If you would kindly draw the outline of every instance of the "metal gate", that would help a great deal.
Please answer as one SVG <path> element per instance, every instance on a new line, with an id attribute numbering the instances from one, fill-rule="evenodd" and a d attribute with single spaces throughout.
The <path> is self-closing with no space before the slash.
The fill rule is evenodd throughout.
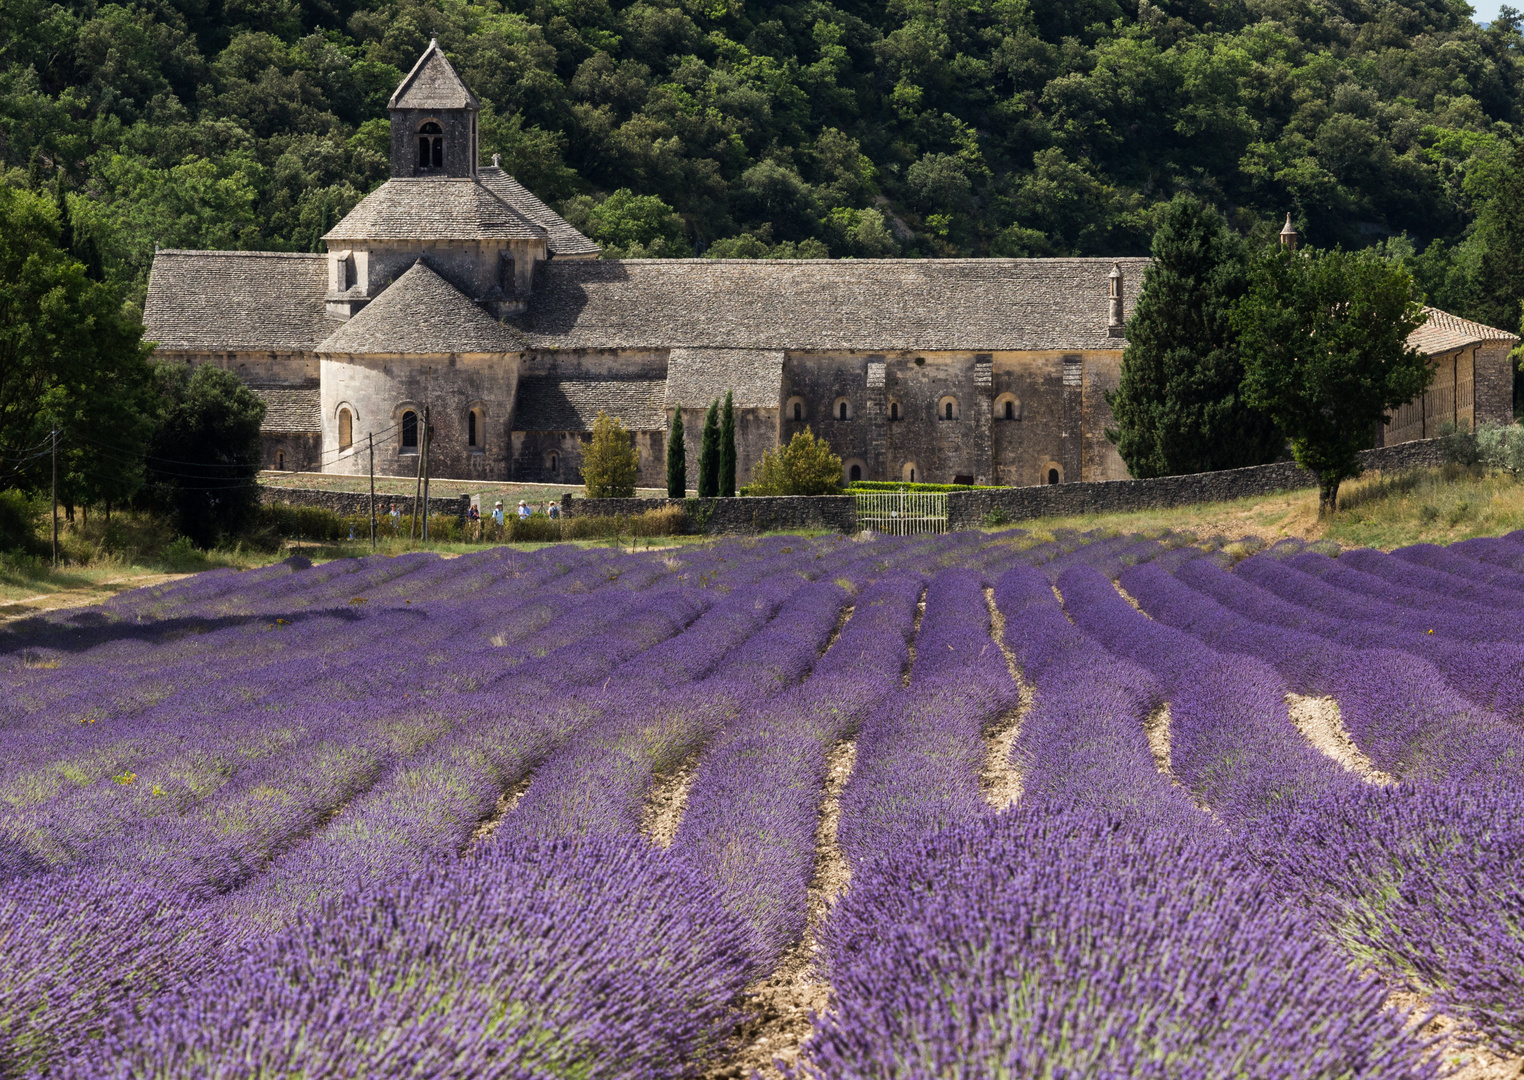
<path id="1" fill-rule="evenodd" d="M 897 536 L 938 533 L 945 533 L 948 528 L 947 493 L 873 491 L 869 492 L 854 492 L 858 529 L 870 529 L 884 534 Z"/>

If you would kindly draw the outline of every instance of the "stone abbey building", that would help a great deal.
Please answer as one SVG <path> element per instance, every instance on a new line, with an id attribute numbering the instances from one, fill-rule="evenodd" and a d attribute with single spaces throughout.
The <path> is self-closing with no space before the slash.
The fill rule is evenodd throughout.
<path id="1" fill-rule="evenodd" d="M 737 406 L 738 478 L 744 482 L 762 453 L 808 426 L 843 458 L 846 479 L 1025 485 L 1127 477 L 1125 466 L 1103 433 L 1113 419 L 1103 394 L 1117 386 L 1126 321 L 1146 259 L 604 260 L 597 247 L 499 167 L 479 165 L 476 100 L 433 42 L 391 97 L 391 176 L 325 236 L 327 254 L 164 250 L 155 255 L 145 310 L 147 333 L 161 358 L 215 364 L 234 371 L 266 400 L 265 466 L 362 474 L 372 435 L 378 474 L 413 475 L 425 410 L 433 426 L 430 472 L 444 478 L 577 483 L 581 448 L 600 409 L 622 420 L 635 436 L 642 486 L 665 487 L 665 430 L 679 406 L 690 434 L 690 487 L 703 408 L 730 390 Z M 1510 335 L 1436 311 L 1413 343 L 1434 357 L 1440 376 L 1426 397 L 1402 409 L 1384 434 L 1387 442 L 1433 435 L 1446 420 L 1462 425 L 1511 418 Z"/>

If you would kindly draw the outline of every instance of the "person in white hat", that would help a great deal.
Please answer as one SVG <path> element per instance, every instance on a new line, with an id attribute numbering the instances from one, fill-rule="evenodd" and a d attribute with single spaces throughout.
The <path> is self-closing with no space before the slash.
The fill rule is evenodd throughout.
<path id="1" fill-rule="evenodd" d="M 504 518 L 503 503 L 499 500 L 495 505 L 492 515 L 492 520 L 496 526 L 501 527 L 505 524 Z"/>
<path id="2" fill-rule="evenodd" d="M 518 504 L 518 516 L 520 520 L 528 520 L 531 516 L 532 512 L 526 501 L 520 500 Z"/>

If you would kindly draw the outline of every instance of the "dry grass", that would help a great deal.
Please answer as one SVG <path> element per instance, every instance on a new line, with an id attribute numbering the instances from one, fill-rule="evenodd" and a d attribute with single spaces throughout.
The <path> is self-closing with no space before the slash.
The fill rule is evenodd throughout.
<path id="1" fill-rule="evenodd" d="M 1311 490 L 1157 510 L 1033 519 L 1012 523 L 1030 533 L 1023 543 L 1044 542 L 1065 530 L 1097 530 L 1109 534 L 1134 533 L 1159 538 L 1189 533 L 1200 539 L 1211 537 L 1272 543 L 1286 538 L 1333 541 L 1344 547 L 1373 547 L 1385 550 L 1421 542 L 1445 544 L 1477 536 L 1498 535 L 1524 527 L 1524 484 L 1508 476 L 1457 465 L 1389 473 L 1373 473 L 1341 486 L 1340 511 L 1327 521 L 1317 518 L 1317 492 Z"/>

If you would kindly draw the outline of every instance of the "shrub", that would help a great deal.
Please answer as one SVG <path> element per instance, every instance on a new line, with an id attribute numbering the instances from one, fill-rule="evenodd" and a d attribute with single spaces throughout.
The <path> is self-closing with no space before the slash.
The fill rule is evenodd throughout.
<path id="1" fill-rule="evenodd" d="M 0 550 L 31 551 L 40 547 L 34 528 L 37 509 L 30 498 L 19 490 L 0 491 Z"/>
<path id="2" fill-rule="evenodd" d="M 795 435 L 787 446 L 778 451 L 766 450 L 754 471 L 752 483 L 747 487 L 747 493 L 754 496 L 773 495 L 801 495 L 808 496 L 836 494 L 842 489 L 842 462 L 825 441 L 819 439 L 807 428 Z"/>
<path id="3" fill-rule="evenodd" d="M 582 470 L 587 498 L 633 498 L 638 467 L 638 458 L 629 434 L 621 421 L 600 410 L 595 421 L 592 438 L 583 453 Z"/>
<path id="4" fill-rule="evenodd" d="M 1482 424 L 1474 438 L 1474 460 L 1465 464 L 1479 463 L 1486 467 L 1506 472 L 1517 477 L 1524 473 L 1524 428 L 1517 424 L 1510 425 Z M 1445 446 L 1448 461 L 1449 443 Z"/>

